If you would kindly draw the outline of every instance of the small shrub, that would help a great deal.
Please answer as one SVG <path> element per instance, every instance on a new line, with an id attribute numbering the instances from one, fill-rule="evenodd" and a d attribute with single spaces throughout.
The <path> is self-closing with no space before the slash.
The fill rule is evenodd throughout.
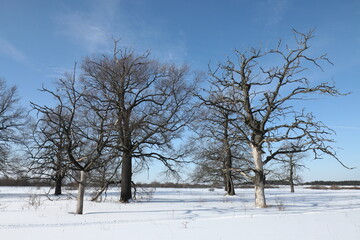
<path id="1" fill-rule="evenodd" d="M 276 204 L 279 211 L 284 211 L 285 209 L 284 203 L 283 200 L 277 199 L 276 200 Z"/>
<path id="2" fill-rule="evenodd" d="M 2 210 L 6 209 L 7 206 L 5 204 L 1 204 L 0 202 L 0 210 Z"/>
<path id="3" fill-rule="evenodd" d="M 149 201 L 152 199 L 153 199 L 153 195 L 156 190 L 156 188 L 141 188 L 141 191 L 138 192 L 138 197 L 136 197 L 144 200 Z"/>
<path id="4" fill-rule="evenodd" d="M 28 208 L 33 207 L 34 209 L 38 209 L 41 205 L 42 204 L 41 199 L 41 197 L 39 195 L 33 194 L 31 195 L 30 195 L 27 202 Z"/>

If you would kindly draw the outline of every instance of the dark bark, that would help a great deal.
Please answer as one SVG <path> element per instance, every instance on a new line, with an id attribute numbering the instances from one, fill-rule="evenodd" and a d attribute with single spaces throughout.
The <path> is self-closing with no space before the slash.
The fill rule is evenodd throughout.
<path id="1" fill-rule="evenodd" d="M 132 162 L 131 153 L 123 151 L 122 164 L 121 183 L 121 192 L 120 201 L 124 203 L 128 203 L 132 198 L 131 186 L 132 180 Z"/>
<path id="2" fill-rule="evenodd" d="M 227 158 L 225 162 L 225 189 L 228 195 L 235 195 L 235 191 L 234 186 L 232 174 L 230 169 L 232 168 L 232 161 L 231 157 L 230 148 L 228 148 L 228 151 Z"/>
<path id="3" fill-rule="evenodd" d="M 62 193 L 62 182 L 65 174 L 65 170 L 63 168 L 61 162 L 62 164 L 63 160 L 61 156 L 61 152 L 59 149 L 56 155 L 57 155 L 56 169 L 55 178 L 55 195 L 61 195 Z"/>
<path id="4" fill-rule="evenodd" d="M 226 189 L 227 195 L 233 196 L 234 194 L 235 196 L 235 190 L 233 180 L 231 174 L 231 173 L 229 170 L 228 173 L 226 175 Z"/>
<path id="5" fill-rule="evenodd" d="M 231 147 L 229 141 L 229 131 L 228 133 L 229 125 L 229 116 L 226 112 L 224 116 L 225 117 L 224 126 L 224 145 L 226 150 L 225 163 L 226 177 L 225 175 L 226 183 L 226 190 L 228 195 L 235 195 L 235 191 L 233 182 L 231 170 L 230 170 L 232 167 L 232 156 Z"/>
<path id="6" fill-rule="evenodd" d="M 62 185 L 63 177 L 61 176 L 57 176 L 56 180 L 55 181 L 55 193 L 53 194 L 58 195 L 62 195 Z"/>
<path id="7" fill-rule="evenodd" d="M 224 183 L 223 187 L 224 185 L 224 189 L 227 193 L 228 189 L 228 185 L 227 182 L 226 173 L 224 173 L 223 176 L 223 185 Z"/>

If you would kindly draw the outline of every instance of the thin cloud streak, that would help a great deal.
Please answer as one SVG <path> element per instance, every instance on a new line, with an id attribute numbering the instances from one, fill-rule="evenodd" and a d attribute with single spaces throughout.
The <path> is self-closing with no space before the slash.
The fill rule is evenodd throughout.
<path id="1" fill-rule="evenodd" d="M 60 16 L 56 19 L 61 29 L 58 33 L 67 37 L 71 40 L 75 42 L 80 45 L 88 51 L 93 52 L 103 48 L 107 47 L 110 37 L 107 33 L 106 29 L 100 23 L 96 22 L 90 17 L 84 14 L 76 13 Z"/>
<path id="2" fill-rule="evenodd" d="M 5 55 L 14 59 L 18 61 L 22 61 L 26 60 L 26 57 L 24 53 L 23 53 L 12 44 L 5 39 L 0 37 L 0 55 Z"/>
<path id="3" fill-rule="evenodd" d="M 55 22 L 58 27 L 57 33 L 66 37 L 80 46 L 88 52 L 91 53 L 107 50 L 111 47 L 112 29 L 112 25 L 116 16 L 116 10 L 119 6 L 120 0 L 106 1 L 100 1 L 96 0 L 89 2 L 90 7 L 90 11 L 73 11 L 55 16 Z"/>
<path id="4" fill-rule="evenodd" d="M 152 24 L 140 18 L 135 21 L 121 8 L 121 1 L 114 0 L 99 8 L 100 5 L 94 4 L 90 11 L 84 12 L 75 11 L 68 13 L 56 16 L 55 21 L 58 27 L 58 34 L 64 36 L 84 49 L 90 54 L 99 53 L 110 52 L 112 48 L 112 38 L 119 39 L 119 43 L 120 47 L 126 47 L 135 49 L 139 53 L 150 51 L 153 57 L 157 59 L 173 62 L 182 63 L 186 57 L 188 53 L 186 45 L 186 37 L 184 33 L 180 32 L 175 36 L 170 36 L 163 30 L 167 28 L 167 25 Z"/>

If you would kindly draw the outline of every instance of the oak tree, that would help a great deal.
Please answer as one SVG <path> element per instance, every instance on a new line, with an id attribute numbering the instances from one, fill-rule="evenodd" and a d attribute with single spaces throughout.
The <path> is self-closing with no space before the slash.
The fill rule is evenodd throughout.
<path id="1" fill-rule="evenodd" d="M 333 84 L 326 82 L 319 83 L 317 79 L 310 78 L 306 73 L 312 66 L 322 69 L 321 63 L 330 63 L 326 55 L 312 56 L 309 43 L 313 36 L 313 32 L 303 33 L 294 30 L 295 45 L 283 45 L 281 40 L 276 48 L 263 50 L 254 48 L 243 52 L 235 50 L 235 59 L 228 58 L 225 63 L 220 63 L 217 68 L 211 71 L 214 84 L 223 87 L 229 94 L 220 101 L 230 102 L 237 115 L 237 123 L 242 123 L 236 127 L 240 135 L 247 143 L 252 152 L 253 163 L 251 168 L 246 171 L 241 170 L 240 173 L 252 179 L 255 186 L 255 207 L 266 207 L 265 192 L 265 176 L 264 167 L 279 155 L 294 152 L 313 151 L 316 158 L 323 154 L 331 155 L 337 159 L 336 154 L 331 147 L 333 131 L 321 122 L 317 120 L 311 112 L 307 112 L 298 105 L 302 101 L 311 97 L 315 94 L 322 94 L 334 96 L 342 95 Z M 286 150 L 279 147 L 283 141 L 291 141 L 301 139 L 306 143 L 301 149 Z"/>
<path id="2" fill-rule="evenodd" d="M 160 160 L 170 171 L 175 172 L 173 164 L 179 162 L 181 156 L 177 156 L 171 141 L 178 138 L 190 119 L 192 112 L 188 104 L 192 98 L 191 92 L 194 88 L 193 84 L 187 80 L 190 74 L 187 66 L 178 67 L 173 64 L 163 64 L 149 58 L 149 52 L 139 56 L 131 50 L 118 48 L 115 40 L 113 55 L 102 55 L 98 57 L 89 57 L 85 59 L 82 66 L 84 73 L 83 81 L 94 101 L 104 104 L 103 110 L 107 111 L 112 123 L 107 131 L 111 132 L 113 137 L 112 148 L 116 150 L 121 158 L 121 202 L 127 202 L 132 198 L 131 187 L 134 163 L 142 165 L 152 160 Z"/>

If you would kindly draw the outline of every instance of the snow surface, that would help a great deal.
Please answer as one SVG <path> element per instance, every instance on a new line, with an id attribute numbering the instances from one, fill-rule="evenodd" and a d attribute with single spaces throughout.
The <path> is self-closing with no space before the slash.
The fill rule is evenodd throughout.
<path id="1" fill-rule="evenodd" d="M 84 205 L 84 215 L 77 215 L 73 213 L 76 206 L 76 191 L 69 191 L 61 197 L 47 196 L 48 188 L 0 187 L 0 233 L 1 239 L 63 239 L 95 239 L 99 240 L 108 239 L 187 239 L 232 239 L 301 240 L 322 239 L 327 240 L 338 239 L 345 240 L 360 239 L 360 190 L 314 190 L 298 188 L 294 194 L 289 193 L 289 188 L 275 188 L 266 190 L 268 209 L 254 208 L 254 189 L 237 189 L 237 196 L 225 196 L 223 190 L 219 189 L 212 191 L 205 189 L 150 189 L 141 192 L 137 200 L 127 204 L 118 203 L 119 195 L 117 189 L 110 190 L 105 201 L 98 203 L 89 201 L 90 193 Z"/>

